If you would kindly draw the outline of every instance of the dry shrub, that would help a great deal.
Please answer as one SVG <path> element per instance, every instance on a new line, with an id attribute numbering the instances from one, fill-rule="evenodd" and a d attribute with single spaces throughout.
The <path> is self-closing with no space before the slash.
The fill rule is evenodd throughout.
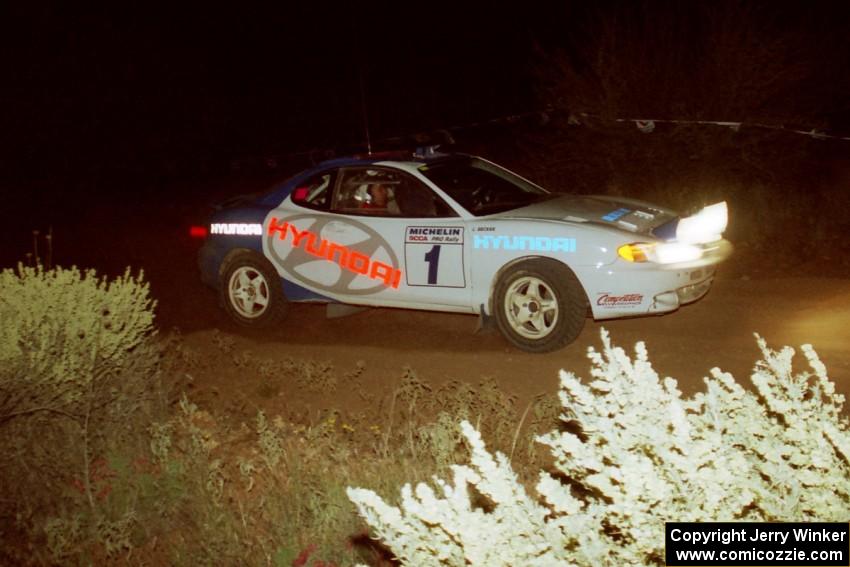
<path id="1" fill-rule="evenodd" d="M 30 544 L 39 550 L 33 557 L 44 561 L 38 543 L 46 537 L 47 549 L 55 560 L 62 560 L 81 538 L 98 537 L 109 553 L 123 546 L 126 532 L 133 519 L 123 510 L 106 511 L 98 504 L 108 495 L 112 470 L 107 460 L 111 448 L 121 443 L 139 443 L 138 421 L 155 411 L 159 401 L 155 393 L 159 383 L 160 352 L 153 340 L 153 301 L 149 298 L 147 282 L 129 273 L 110 281 L 89 270 L 17 266 L 17 270 L 0 271 L 0 400 L 0 450 L 5 456 L 0 465 L 0 516 L 7 529 L 27 534 Z M 8 549 L 9 554 L 27 551 Z"/>
<path id="2" fill-rule="evenodd" d="M 513 398 L 502 391 L 493 380 L 486 379 L 478 386 L 456 380 L 435 389 L 410 368 L 404 368 L 395 389 L 383 400 L 375 402 L 380 411 L 351 412 L 336 407 L 311 415 L 258 411 L 238 427 L 228 421 L 233 416 L 215 415 L 184 396 L 169 419 L 150 428 L 152 459 L 161 474 L 172 470 L 171 482 L 180 485 L 182 498 L 169 500 L 173 516 L 181 521 L 163 530 L 171 535 L 156 545 L 171 563 L 269 563 L 289 565 L 300 556 L 340 565 L 387 560 L 387 552 L 366 538 L 362 524 L 353 512 L 345 491 L 348 485 L 368 483 L 387 495 L 405 478 L 427 479 L 442 472 L 464 452 L 464 442 L 457 429 L 457 420 L 466 416 L 493 433 L 500 445 L 509 448 L 515 442 L 520 419 Z M 280 368 L 286 378 L 278 387 L 300 387 L 306 379 L 320 377 L 317 389 L 331 395 L 339 382 L 357 388 L 365 366 L 360 362 L 353 370 L 339 373 L 322 362 L 285 358 L 280 366 L 243 354 L 231 361 L 240 369 Z M 540 398 L 529 406 L 529 422 L 551 416 Z M 136 510 L 140 518 L 146 516 L 145 510 Z M 522 445 L 531 445 L 524 434 Z M 260 376 L 264 384 L 271 376 Z M 143 539 L 134 545 L 144 547 Z"/>
<path id="3" fill-rule="evenodd" d="M 0 538 L 22 542 L 4 547 L 0 559 L 9 563 L 70 564 L 131 563 L 141 556 L 153 564 L 186 565 L 247 564 L 291 565 L 293 561 L 321 560 L 337 565 L 388 560 L 387 552 L 368 538 L 345 493 L 346 486 L 365 483 L 388 495 L 406 478 L 428 479 L 462 456 L 465 445 L 454 424 L 465 418 L 474 421 L 506 450 L 530 446 L 527 435 L 519 436 L 520 415 L 514 399 L 486 377 L 479 385 L 454 380 L 437 389 L 406 367 L 390 394 L 381 399 L 361 386 L 365 363 L 339 371 L 326 362 L 288 358 L 270 361 L 236 349 L 233 338 L 218 332 L 212 338 L 221 355 L 216 364 L 229 364 L 242 375 L 256 373 L 259 399 L 276 401 L 281 412 L 259 410 L 247 397 L 239 412 L 216 411 L 186 396 L 174 397 L 169 392 L 192 383 L 190 372 L 210 372 L 211 365 L 183 343 L 178 331 L 155 343 L 146 283 L 126 275 L 113 283 L 74 271 L 45 271 L 37 268 L 2 274 L 3 298 L 17 295 L 25 300 L 1 305 L 4 315 L 31 305 L 17 327 L 4 330 L 3 449 L 10 458 L 2 462 Z M 332 407 L 315 413 L 288 407 L 283 391 L 304 387 L 331 400 L 339 387 L 359 391 L 368 408 L 361 411 Z M 551 417 L 542 398 L 525 408 L 530 429 Z M 518 461 L 533 454 L 518 449 Z"/>

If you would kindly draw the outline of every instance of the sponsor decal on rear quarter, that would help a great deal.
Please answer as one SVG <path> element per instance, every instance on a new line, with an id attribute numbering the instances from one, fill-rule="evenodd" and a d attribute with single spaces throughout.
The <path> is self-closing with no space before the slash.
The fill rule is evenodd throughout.
<path id="1" fill-rule="evenodd" d="M 210 226 L 210 234 L 239 235 L 262 235 L 262 226 L 257 223 L 212 223 Z"/>

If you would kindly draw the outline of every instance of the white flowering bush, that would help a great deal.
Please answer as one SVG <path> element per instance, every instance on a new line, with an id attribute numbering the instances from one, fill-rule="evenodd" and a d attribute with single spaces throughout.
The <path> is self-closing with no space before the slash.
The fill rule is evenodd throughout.
<path id="1" fill-rule="evenodd" d="M 637 343 L 633 359 L 612 343 L 602 330 L 603 351 L 589 350 L 592 380 L 584 382 L 571 372 L 560 372 L 564 427 L 536 439 L 551 450 L 555 471 L 540 471 L 534 498 L 521 486 L 504 454 L 490 455 L 476 430 L 467 421 L 460 424 L 471 453 L 469 465 L 454 465 L 452 482 L 434 478 L 436 489 L 426 484 L 402 487 L 400 506 L 390 506 L 370 489 L 348 488 L 348 495 L 373 531 L 405 565 L 549 565 L 664 564 L 664 521 L 846 521 L 850 514 L 850 433 L 841 413 L 844 397 L 836 392 L 823 364 L 809 345 L 801 347 L 811 369 L 796 374 L 792 369 L 793 348 L 773 351 L 757 336 L 763 356 L 752 373 L 753 391 L 742 388 L 731 375 L 713 368 L 704 392 L 684 399 L 673 378 L 660 379 L 650 363 L 644 343 Z"/>

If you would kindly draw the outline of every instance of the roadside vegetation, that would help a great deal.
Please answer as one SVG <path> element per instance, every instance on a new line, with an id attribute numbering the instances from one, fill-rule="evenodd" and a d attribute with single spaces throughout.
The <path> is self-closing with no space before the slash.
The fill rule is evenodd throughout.
<path id="1" fill-rule="evenodd" d="M 663 563 L 659 530 L 665 520 L 834 520 L 850 513 L 850 442 L 842 399 L 811 348 L 803 348 L 812 370 L 794 373 L 790 348 L 774 352 L 761 343 L 764 358 L 754 370 L 752 390 L 717 370 L 706 382 L 706 392 L 684 400 L 672 379 L 658 379 L 641 344 L 633 360 L 603 336 L 603 350 L 591 355 L 593 381 L 586 383 L 570 372 L 561 374 L 561 396 L 539 396 L 521 407 L 494 382 L 451 381 L 437 389 L 404 367 L 385 397 L 372 394 L 360 384 L 364 363 L 343 370 L 316 360 L 264 359 L 238 348 L 231 335 L 215 333 L 213 355 L 203 356 L 186 346 L 178 331 L 158 334 L 153 324 L 154 303 L 141 273 L 108 280 L 91 271 L 18 267 L 0 272 L 0 319 L 15 322 L 0 327 L 0 540 L 0 561 L 7 564 L 248 565 L 462 564 L 492 565 L 494 557 L 518 563 L 568 560 L 579 565 L 612 562 Z M 319 411 L 284 403 L 260 405 L 300 389 L 331 399 L 342 389 L 361 393 L 363 409 L 327 407 Z M 228 367 L 252 378 L 212 403 L 194 389 L 194 375 L 226 371 Z M 427 488 L 438 478 L 453 478 L 454 498 Z M 462 525 L 457 537 L 444 537 Z"/>
<path id="2" fill-rule="evenodd" d="M 850 511 L 850 430 L 842 411 L 844 401 L 811 346 L 801 347 L 810 369 L 793 371 L 794 350 L 787 347 L 775 352 L 758 338 L 763 357 L 752 372 L 752 389 L 744 389 L 731 375 L 715 368 L 705 380 L 705 391 L 683 398 L 675 379 L 659 377 L 651 365 L 645 345 L 638 342 L 633 356 L 613 345 L 603 329 L 601 350 L 590 349 L 591 381 L 584 381 L 571 372 L 561 371 L 562 426 L 535 439 L 551 452 L 553 463 L 539 471 L 532 493 L 517 475 L 518 468 L 505 454 L 488 450 L 481 434 L 467 420 L 460 424 L 471 453 L 445 477 L 403 486 L 397 507 L 370 489 L 350 488 L 347 492 L 377 535 L 407 565 L 425 566 L 598 565 L 665 565 L 665 522 L 843 522 Z"/>
<path id="3" fill-rule="evenodd" d="M 247 565 L 304 566 L 413 564 L 493 564 L 494 558 L 521 564 L 551 558 L 579 564 L 663 563 L 658 540 L 664 520 L 846 520 L 850 515 L 850 438 L 842 400 L 813 351 L 804 349 L 810 370 L 792 370 L 792 351 L 766 348 L 746 389 L 722 371 L 707 379 L 705 393 L 682 399 L 674 381 L 658 379 L 641 345 L 632 358 L 603 338 L 603 349 L 592 356 L 592 380 L 561 375 L 561 396 L 541 396 L 522 406 L 494 382 L 453 381 L 437 389 L 410 368 L 401 368 L 383 397 L 361 387 L 364 365 L 338 369 L 323 361 L 256 357 L 223 332 L 214 335 L 214 354 L 193 352 L 177 330 L 157 329 L 148 283 L 141 272 L 108 279 L 92 271 L 52 267 L 52 249 L 40 261 L 38 231 L 26 266 L 0 273 L 0 565 Z M 641 198 L 687 212 L 720 199 L 730 202 L 730 240 L 761 269 L 800 270 L 804 262 L 823 259 L 819 274 L 850 271 L 850 170 L 845 141 L 821 139 L 836 100 L 846 100 L 829 74 L 847 67 L 830 35 L 812 43 L 768 3 L 696 3 L 691 10 L 670 10 L 665 22 L 645 16 L 642 4 L 618 3 L 621 18 L 602 18 L 589 8 L 565 50 L 542 49 L 536 85 L 545 125 L 516 125 L 494 137 L 487 129 L 459 133 L 461 149 L 482 153 L 553 190 Z M 319 411 L 278 402 L 297 389 L 331 399 L 340 390 L 359 392 L 363 410 L 329 406 Z M 235 369 L 252 380 L 219 394 L 215 403 L 197 391 L 194 376 Z M 126 224 L 180 214 L 151 198 L 151 214 L 123 214 L 113 239 L 127 238 Z M 66 247 L 108 263 L 127 257 L 82 239 Z M 36 168 L 65 194 L 77 196 L 54 166 Z M 100 192 L 125 178 L 131 155 L 112 179 L 99 172 Z M 811 137 L 756 124 L 811 130 Z M 458 489 L 454 509 L 446 502 L 445 488 Z M 208 200 L 206 179 L 195 192 Z M 730 121 L 727 125 L 703 125 L 699 121 Z"/>
<path id="4" fill-rule="evenodd" d="M 221 332 L 213 336 L 215 355 L 203 357 L 186 346 L 178 331 L 158 334 L 153 326 L 153 306 L 143 276 L 129 274 L 109 282 L 92 271 L 20 267 L 0 273 L 0 319 L 15 322 L 0 329 L 0 442 L 4 456 L 0 464 L 0 562 L 7 564 L 250 565 L 307 565 L 392 564 L 390 553 L 371 538 L 345 492 L 348 485 L 370 486 L 389 498 L 406 479 L 424 480 L 445 472 L 466 453 L 458 422 L 467 419 L 483 430 L 494 445 L 531 469 L 542 466 L 545 455 L 530 442 L 532 435 L 546 432 L 557 422 L 558 406 L 555 396 L 541 397 L 521 408 L 491 380 L 476 385 L 458 381 L 434 389 L 411 368 L 401 368 L 390 394 L 379 399 L 359 386 L 364 364 L 343 370 L 315 360 L 263 359 L 235 348 L 233 338 Z M 317 413 L 289 407 L 282 415 L 265 412 L 250 400 L 277 400 L 296 387 L 331 398 L 340 388 L 359 391 L 368 410 L 354 412 L 332 407 Z M 193 375 L 219 371 L 227 366 L 255 379 L 250 393 L 221 392 L 227 403 L 204 404 L 195 393 Z"/>

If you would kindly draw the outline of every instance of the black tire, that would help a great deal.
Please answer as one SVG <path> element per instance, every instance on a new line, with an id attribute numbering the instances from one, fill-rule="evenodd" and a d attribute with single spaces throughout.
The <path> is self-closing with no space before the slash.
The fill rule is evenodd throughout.
<path id="1" fill-rule="evenodd" d="M 221 299 L 224 309 L 233 321 L 243 326 L 258 328 L 268 328 L 280 323 L 287 313 L 288 303 L 283 292 L 281 279 L 268 262 L 256 253 L 248 251 L 242 251 L 235 254 L 225 262 L 222 272 L 220 290 Z"/>
<path id="2" fill-rule="evenodd" d="M 495 287 L 493 299 L 493 310 L 499 331 L 513 345 L 527 352 L 538 353 L 550 352 L 568 345 L 578 337 L 584 325 L 587 311 L 587 299 L 583 288 L 573 272 L 566 266 L 553 260 L 533 259 L 518 264 L 508 269 L 500 278 Z"/>

